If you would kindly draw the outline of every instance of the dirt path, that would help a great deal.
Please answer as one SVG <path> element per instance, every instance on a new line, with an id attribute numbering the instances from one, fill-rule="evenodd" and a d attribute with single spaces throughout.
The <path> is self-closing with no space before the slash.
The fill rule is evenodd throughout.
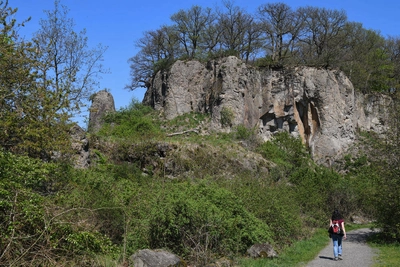
<path id="1" fill-rule="evenodd" d="M 374 256 L 376 256 L 376 252 L 370 247 L 366 243 L 366 239 L 368 235 L 369 235 L 375 232 L 367 227 L 362 229 L 355 230 L 347 232 L 347 239 L 343 241 L 343 260 L 335 261 L 333 259 L 333 245 L 331 239 L 328 246 L 324 248 L 314 260 L 305 265 L 307 267 L 327 267 L 331 266 L 350 267 L 365 267 L 372 266 L 374 261 L 373 260 Z"/>

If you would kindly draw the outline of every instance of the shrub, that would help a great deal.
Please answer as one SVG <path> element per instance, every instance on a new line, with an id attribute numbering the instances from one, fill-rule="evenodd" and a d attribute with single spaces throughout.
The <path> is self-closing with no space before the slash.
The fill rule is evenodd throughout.
<path id="1" fill-rule="evenodd" d="M 245 209 L 242 202 L 234 195 L 228 191 L 211 184 L 204 183 L 194 184 L 188 183 L 176 185 L 172 188 L 170 192 L 166 192 L 165 198 L 156 205 L 152 213 L 152 217 L 149 231 L 152 248 L 160 248 L 165 247 L 170 249 L 179 255 L 187 256 L 193 261 L 205 263 L 214 255 L 223 255 L 228 256 L 237 253 L 244 253 L 253 243 L 271 241 L 270 230 L 267 225 L 255 217 Z"/>
<path id="2" fill-rule="evenodd" d="M 231 191 L 241 199 L 248 210 L 256 217 L 268 225 L 272 237 L 277 248 L 282 248 L 289 245 L 305 235 L 300 229 L 305 229 L 303 222 L 301 218 L 300 207 L 296 197 L 295 190 L 290 186 L 279 183 L 275 184 L 267 177 L 263 177 L 256 179 L 252 176 L 242 174 L 227 183 Z"/>
<path id="3" fill-rule="evenodd" d="M 232 124 L 234 119 L 234 115 L 233 111 L 229 108 L 225 107 L 223 107 L 220 113 L 220 121 L 222 126 L 224 127 L 228 127 L 232 126 Z"/>
<path id="4" fill-rule="evenodd" d="M 157 137 L 160 133 L 159 124 L 155 116 L 154 111 L 151 107 L 143 105 L 135 100 L 134 99 L 128 108 L 123 108 L 117 112 L 107 114 L 104 119 L 104 123 L 98 133 L 98 135 L 106 137 L 120 138 L 127 139 L 137 139 L 141 140 L 145 135 L 147 139 L 148 138 Z"/>
<path id="5" fill-rule="evenodd" d="M 60 204 L 60 200 L 65 196 L 62 191 L 64 186 L 67 182 L 65 178 L 73 176 L 70 168 L 52 163 L 46 163 L 27 157 L 21 157 L 0 151 L 0 252 L 0 264 L 24 266 L 25 265 L 46 266 L 53 265 L 58 260 L 63 261 L 70 261 L 72 256 L 80 255 L 84 257 L 97 253 L 108 252 L 112 246 L 108 238 L 95 232 L 91 228 L 77 227 L 77 217 L 73 217 L 72 210 L 55 204 Z M 89 240 L 93 246 L 86 246 Z M 83 233 L 88 238 L 81 238 Z M 71 259 L 77 260 L 78 256 Z M 57 260 L 53 255 L 57 255 Z"/>

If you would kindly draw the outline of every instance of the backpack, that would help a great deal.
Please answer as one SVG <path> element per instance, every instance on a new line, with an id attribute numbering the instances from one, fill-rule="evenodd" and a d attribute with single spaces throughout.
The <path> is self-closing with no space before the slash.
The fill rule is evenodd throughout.
<path id="1" fill-rule="evenodd" d="M 341 232 L 342 230 L 338 220 L 333 220 L 332 223 L 332 233 L 337 234 L 341 234 Z"/>

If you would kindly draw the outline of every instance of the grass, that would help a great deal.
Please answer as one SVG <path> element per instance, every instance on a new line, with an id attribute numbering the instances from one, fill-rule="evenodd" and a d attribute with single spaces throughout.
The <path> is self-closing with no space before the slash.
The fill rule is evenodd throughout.
<path id="1" fill-rule="evenodd" d="M 389 244 L 378 234 L 377 234 L 368 239 L 368 243 L 371 247 L 379 251 L 376 253 L 378 254 L 375 258 L 375 262 L 374 267 L 395 267 L 399 266 L 400 260 L 400 243 L 396 242 L 397 243 L 389 243 Z"/>
<path id="2" fill-rule="evenodd" d="M 379 250 L 378 255 L 375 259 L 376 263 L 375 262 L 374 267 L 395 267 L 399 266 L 400 262 L 400 244 L 383 244 L 385 245 L 371 243 L 370 246 Z"/>
<path id="3" fill-rule="evenodd" d="M 307 262 L 313 260 L 324 247 L 329 244 L 329 238 L 326 229 L 318 229 L 311 238 L 304 240 L 299 241 L 295 243 L 280 253 L 279 257 L 272 259 L 252 259 L 248 258 L 240 260 L 239 265 L 245 267 L 273 267 L 278 266 L 282 267 L 297 266 L 305 266 Z"/>

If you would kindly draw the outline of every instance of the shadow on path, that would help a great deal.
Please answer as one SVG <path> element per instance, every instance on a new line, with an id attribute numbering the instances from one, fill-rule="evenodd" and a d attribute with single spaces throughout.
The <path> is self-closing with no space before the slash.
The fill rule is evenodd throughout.
<path id="1" fill-rule="evenodd" d="M 347 238 L 346 241 L 349 242 L 365 244 L 367 240 L 368 237 L 374 233 L 374 231 L 370 229 L 358 229 L 360 230 L 351 231 L 347 234 Z"/>

